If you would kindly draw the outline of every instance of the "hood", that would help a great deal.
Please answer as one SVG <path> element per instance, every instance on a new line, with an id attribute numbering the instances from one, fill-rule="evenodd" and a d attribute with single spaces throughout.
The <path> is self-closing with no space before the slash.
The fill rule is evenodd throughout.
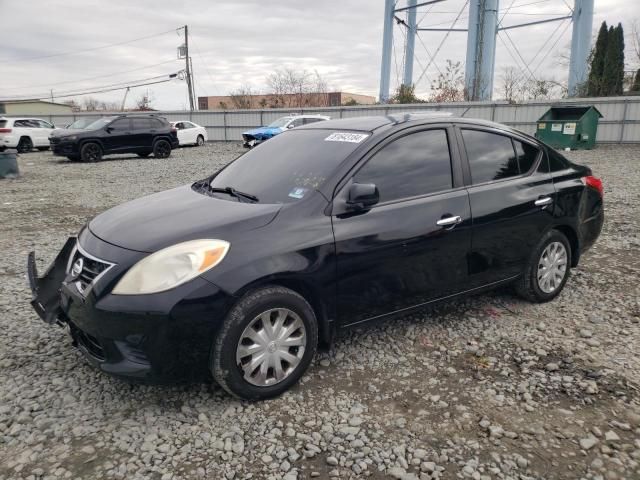
<path id="1" fill-rule="evenodd" d="M 63 137 L 85 132 L 88 130 L 82 129 L 73 129 L 61 128 L 57 128 L 52 130 L 49 136 L 52 137 Z"/>
<path id="2" fill-rule="evenodd" d="M 115 207 L 99 215 L 89 222 L 89 229 L 93 234 L 106 242 L 127 249 L 150 253 L 183 241 L 206 238 L 215 238 L 227 240 L 233 235 L 255 229 L 268 224 L 276 215 L 282 206 L 278 204 L 247 203 L 223 200 L 195 192 L 190 185 L 181 187 L 140 198 Z"/>
<path id="3" fill-rule="evenodd" d="M 255 129 L 244 132 L 243 131 L 243 135 L 266 135 L 264 134 L 271 135 L 276 135 L 282 132 L 285 129 L 283 129 L 279 127 L 260 127 Z"/>

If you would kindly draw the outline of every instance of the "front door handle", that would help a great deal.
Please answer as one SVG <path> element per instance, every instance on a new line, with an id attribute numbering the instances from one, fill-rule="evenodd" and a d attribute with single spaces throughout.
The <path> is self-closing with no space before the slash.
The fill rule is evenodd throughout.
<path id="1" fill-rule="evenodd" d="M 435 223 L 439 226 L 446 227 L 455 225 L 462 222 L 462 218 L 459 216 L 448 216 L 443 218 L 442 218 Z"/>
<path id="2" fill-rule="evenodd" d="M 535 201 L 535 206 L 546 206 L 552 203 L 552 198 L 547 196 L 548 197 L 542 197 Z"/>

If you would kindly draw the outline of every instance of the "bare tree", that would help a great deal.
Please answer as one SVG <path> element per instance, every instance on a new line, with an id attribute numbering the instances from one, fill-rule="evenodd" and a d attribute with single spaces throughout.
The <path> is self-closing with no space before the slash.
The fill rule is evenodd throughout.
<path id="1" fill-rule="evenodd" d="M 97 99 L 93 97 L 85 97 L 83 100 L 82 106 L 84 110 L 89 111 L 94 111 L 98 110 L 100 105 L 100 101 Z"/>
<path id="2" fill-rule="evenodd" d="M 231 100 L 236 109 L 248 109 L 252 108 L 252 99 L 253 93 L 251 88 L 248 84 L 240 87 L 236 90 L 231 92 L 230 93 Z"/>
<path id="3" fill-rule="evenodd" d="M 312 74 L 306 70 L 299 71 L 289 68 L 279 69 L 267 76 L 266 82 L 269 87 L 269 92 L 272 97 L 271 107 L 294 107 L 301 108 L 307 106 L 324 106 L 328 105 L 328 88 L 326 82 L 316 70 Z"/>
<path id="4" fill-rule="evenodd" d="M 464 100 L 464 75 L 460 61 L 454 63 L 450 60 L 446 60 L 445 72 L 440 72 L 436 80 L 431 83 L 431 94 L 428 101 L 437 103 L 446 102 L 455 102 Z"/>
<path id="5" fill-rule="evenodd" d="M 152 110 L 151 104 L 154 101 L 153 94 L 148 91 L 145 93 L 140 95 L 135 101 L 136 105 L 136 110 L 141 111 L 145 111 Z"/>
<path id="6" fill-rule="evenodd" d="M 516 103 L 520 100 L 522 100 L 522 90 L 521 75 L 515 67 L 511 66 L 507 67 L 504 67 L 500 76 L 500 83 L 499 90 L 502 97 L 505 100 L 509 103 Z"/>

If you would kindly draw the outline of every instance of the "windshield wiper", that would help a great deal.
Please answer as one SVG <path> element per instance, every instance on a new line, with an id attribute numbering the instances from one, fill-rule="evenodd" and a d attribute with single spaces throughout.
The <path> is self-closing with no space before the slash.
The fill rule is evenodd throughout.
<path id="1" fill-rule="evenodd" d="M 243 198 L 253 202 L 257 202 L 259 201 L 258 197 L 254 196 L 254 195 L 239 191 L 231 187 L 218 188 L 209 186 L 208 189 L 210 192 L 219 193 L 226 193 L 237 198 Z"/>

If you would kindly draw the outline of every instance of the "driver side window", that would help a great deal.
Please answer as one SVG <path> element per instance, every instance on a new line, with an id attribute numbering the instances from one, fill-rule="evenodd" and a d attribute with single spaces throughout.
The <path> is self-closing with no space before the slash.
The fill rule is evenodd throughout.
<path id="1" fill-rule="evenodd" d="M 385 146 L 372 157 L 354 176 L 354 181 L 358 183 L 372 183 L 377 186 L 380 197 L 380 203 L 429 194 L 452 189 L 452 179 L 451 162 L 447 134 L 444 129 L 432 129 L 408 134 L 393 141 Z"/>
<path id="2" fill-rule="evenodd" d="M 120 119 L 111 123 L 109 126 L 114 132 L 122 132 L 130 130 L 130 123 L 129 125 L 130 120 L 128 119 Z"/>

